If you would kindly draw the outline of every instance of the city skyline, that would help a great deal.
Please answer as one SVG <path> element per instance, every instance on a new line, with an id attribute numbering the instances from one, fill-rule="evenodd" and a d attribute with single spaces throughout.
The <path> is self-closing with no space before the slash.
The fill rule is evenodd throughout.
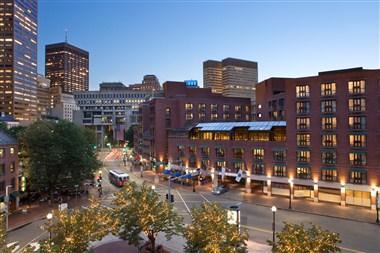
<path id="1" fill-rule="evenodd" d="M 65 29 L 69 29 L 68 36 L 69 43 L 87 50 L 92 55 L 90 65 L 90 90 L 95 90 L 101 81 L 121 81 L 127 84 L 139 82 L 144 74 L 154 74 L 162 81 L 195 79 L 202 83 L 202 62 L 209 59 L 220 59 L 231 57 L 257 61 L 259 66 L 259 81 L 275 76 L 293 77 L 314 75 L 319 71 L 354 67 L 375 68 L 379 67 L 379 5 L 378 1 L 354 2 L 340 1 L 318 3 L 314 1 L 294 2 L 288 1 L 284 3 L 255 1 L 232 3 L 228 1 L 192 1 L 148 2 L 114 1 L 107 6 L 104 1 L 87 1 L 41 1 L 39 12 L 39 44 L 38 73 L 44 73 L 44 48 L 46 44 L 61 42 L 65 39 Z"/>

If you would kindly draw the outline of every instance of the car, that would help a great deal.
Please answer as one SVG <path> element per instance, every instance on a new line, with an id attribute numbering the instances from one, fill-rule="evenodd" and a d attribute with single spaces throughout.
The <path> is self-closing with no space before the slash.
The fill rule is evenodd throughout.
<path id="1" fill-rule="evenodd" d="M 220 185 L 218 186 L 213 188 L 212 193 L 216 195 L 219 195 L 224 193 L 228 191 L 228 187 L 225 185 Z"/>

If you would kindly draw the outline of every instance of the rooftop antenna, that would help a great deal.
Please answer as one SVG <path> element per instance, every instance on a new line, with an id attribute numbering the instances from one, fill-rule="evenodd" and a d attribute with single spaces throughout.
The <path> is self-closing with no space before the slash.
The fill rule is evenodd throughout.
<path id="1" fill-rule="evenodd" d="M 68 30 L 66 27 L 64 31 L 65 31 L 65 42 L 68 43 Z"/>

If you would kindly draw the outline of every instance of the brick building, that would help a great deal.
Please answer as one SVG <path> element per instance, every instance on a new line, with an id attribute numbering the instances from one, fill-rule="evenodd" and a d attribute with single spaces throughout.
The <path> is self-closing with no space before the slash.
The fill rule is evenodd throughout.
<path id="1" fill-rule="evenodd" d="M 321 200 L 339 203 L 343 205 L 348 204 L 375 208 L 375 196 L 380 183 L 380 131 L 378 127 L 380 120 L 380 70 L 368 70 L 360 68 L 321 72 L 316 76 L 296 78 L 271 78 L 260 83 L 256 86 L 257 102 L 257 120 L 283 120 L 287 121 L 286 162 L 286 177 L 293 179 L 295 189 L 303 189 L 298 195 L 306 197 L 313 197 L 315 201 Z M 268 172 L 268 180 L 272 180 L 272 185 L 279 180 Z"/>
<path id="2" fill-rule="evenodd" d="M 220 94 L 212 93 L 210 88 L 197 88 L 186 86 L 186 82 L 165 82 L 163 85 L 163 94 L 159 96 L 154 97 L 148 101 L 141 104 L 140 109 L 140 125 L 135 134 L 140 137 L 137 141 L 136 145 L 136 150 L 146 159 L 154 158 L 161 161 L 168 161 L 168 153 L 169 149 L 168 140 L 168 136 L 173 132 L 185 132 L 199 122 L 246 121 L 250 120 L 250 98 L 241 98 L 225 97 Z"/>

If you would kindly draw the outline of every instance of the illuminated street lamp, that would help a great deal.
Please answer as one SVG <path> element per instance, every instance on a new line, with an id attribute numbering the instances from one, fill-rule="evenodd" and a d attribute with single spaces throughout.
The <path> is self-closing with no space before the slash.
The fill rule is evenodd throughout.
<path id="1" fill-rule="evenodd" d="M 53 214 L 52 213 L 48 213 L 46 216 L 47 220 L 48 220 L 49 226 L 51 226 L 52 218 L 53 218 Z M 49 238 L 51 241 L 51 232 L 49 229 Z"/>
<path id="2" fill-rule="evenodd" d="M 155 185 L 152 185 L 151 188 L 154 192 L 156 188 Z"/>
<path id="3" fill-rule="evenodd" d="M 275 243 L 275 214 L 277 210 L 276 206 L 272 206 L 271 210 L 273 214 L 272 227 L 273 238 L 272 242 L 273 240 L 273 246 Z"/>

